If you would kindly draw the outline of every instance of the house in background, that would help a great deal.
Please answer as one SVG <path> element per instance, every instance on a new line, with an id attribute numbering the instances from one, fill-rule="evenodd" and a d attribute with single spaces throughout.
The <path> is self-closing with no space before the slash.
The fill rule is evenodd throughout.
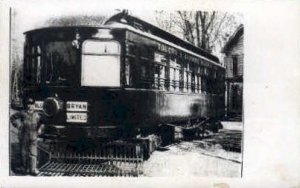
<path id="1" fill-rule="evenodd" d="M 229 39 L 223 48 L 222 51 L 225 55 L 224 63 L 226 68 L 226 75 L 225 79 L 226 83 L 225 104 L 227 118 L 231 120 L 242 121 L 243 99 L 243 73 L 244 47 L 243 43 L 244 35 L 244 28 L 242 24 L 237 29 L 233 35 Z"/>

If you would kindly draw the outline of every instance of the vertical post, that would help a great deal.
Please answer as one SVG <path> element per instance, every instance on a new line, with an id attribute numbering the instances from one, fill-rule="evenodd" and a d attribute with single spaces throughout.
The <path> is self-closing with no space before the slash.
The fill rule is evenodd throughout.
<path id="1" fill-rule="evenodd" d="M 225 82 L 225 119 L 227 119 L 228 115 L 228 111 L 229 97 L 229 84 L 227 80 Z"/>

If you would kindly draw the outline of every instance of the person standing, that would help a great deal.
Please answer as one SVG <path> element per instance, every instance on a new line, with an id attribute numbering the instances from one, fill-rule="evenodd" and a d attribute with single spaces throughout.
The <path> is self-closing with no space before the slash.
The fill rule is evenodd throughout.
<path id="1" fill-rule="evenodd" d="M 30 98 L 27 101 L 25 110 L 18 112 L 12 115 L 10 118 L 12 125 L 18 129 L 18 134 L 20 150 L 21 158 L 21 163 L 24 169 L 24 173 L 29 173 L 33 175 L 36 175 L 40 172 L 37 168 L 37 144 L 38 132 L 40 131 L 42 123 L 42 114 L 39 113 L 34 110 L 34 100 Z"/>

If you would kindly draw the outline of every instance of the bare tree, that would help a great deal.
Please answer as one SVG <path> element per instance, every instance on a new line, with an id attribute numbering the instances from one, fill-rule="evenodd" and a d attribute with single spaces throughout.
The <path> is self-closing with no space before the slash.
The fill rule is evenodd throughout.
<path id="1" fill-rule="evenodd" d="M 164 30 L 168 32 L 172 32 L 174 29 L 175 23 L 176 25 L 174 18 L 175 17 L 174 13 L 169 13 L 165 11 L 155 11 L 156 17 L 155 16 L 157 26 Z"/>
<path id="2" fill-rule="evenodd" d="M 20 26 L 18 25 L 16 21 L 17 13 L 14 9 L 12 9 L 11 22 L 11 47 L 10 59 L 11 57 L 10 66 L 10 99 L 11 107 L 15 107 L 17 108 L 22 106 L 22 102 L 21 98 L 23 89 L 22 87 L 23 79 L 23 69 L 22 65 L 23 53 L 23 45 L 22 41 L 18 36 L 18 31 Z"/>
<path id="3" fill-rule="evenodd" d="M 189 20 L 193 19 L 193 14 L 192 12 L 182 11 L 177 11 L 177 12 L 179 15 L 181 20 L 179 22 L 177 21 L 178 24 L 181 29 L 182 29 L 183 33 L 183 37 L 188 41 L 194 44 L 195 39 L 194 36 L 195 23 L 194 23 Z"/>
<path id="4" fill-rule="evenodd" d="M 172 27 L 167 31 L 172 32 L 173 29 L 178 27 L 181 30 L 182 38 L 193 44 L 210 52 L 215 51 L 217 47 L 224 45 L 224 43 L 233 32 L 237 28 L 240 23 L 235 14 L 223 13 L 214 11 L 210 12 L 200 11 L 175 11 L 177 12 L 170 17 L 170 19 L 163 20 L 164 26 L 168 25 L 167 22 L 172 23 Z M 161 19 L 166 19 L 161 14 L 165 13 L 164 11 L 160 11 L 157 17 L 158 22 L 162 23 Z M 159 26 L 163 24 L 158 24 Z M 164 27 L 160 28 L 164 29 Z"/>

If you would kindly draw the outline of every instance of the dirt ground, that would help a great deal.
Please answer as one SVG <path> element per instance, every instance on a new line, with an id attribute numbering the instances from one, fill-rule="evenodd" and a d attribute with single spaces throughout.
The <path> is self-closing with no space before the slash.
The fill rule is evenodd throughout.
<path id="1" fill-rule="evenodd" d="M 155 177 L 185 176 L 198 176 L 221 177 L 241 177 L 241 154 L 233 152 L 228 152 L 222 149 L 220 145 L 214 146 L 205 146 L 205 141 L 193 141 L 191 142 L 183 142 L 169 147 L 167 151 L 155 151 L 152 155 L 150 159 L 145 162 L 143 168 L 144 176 Z"/>

